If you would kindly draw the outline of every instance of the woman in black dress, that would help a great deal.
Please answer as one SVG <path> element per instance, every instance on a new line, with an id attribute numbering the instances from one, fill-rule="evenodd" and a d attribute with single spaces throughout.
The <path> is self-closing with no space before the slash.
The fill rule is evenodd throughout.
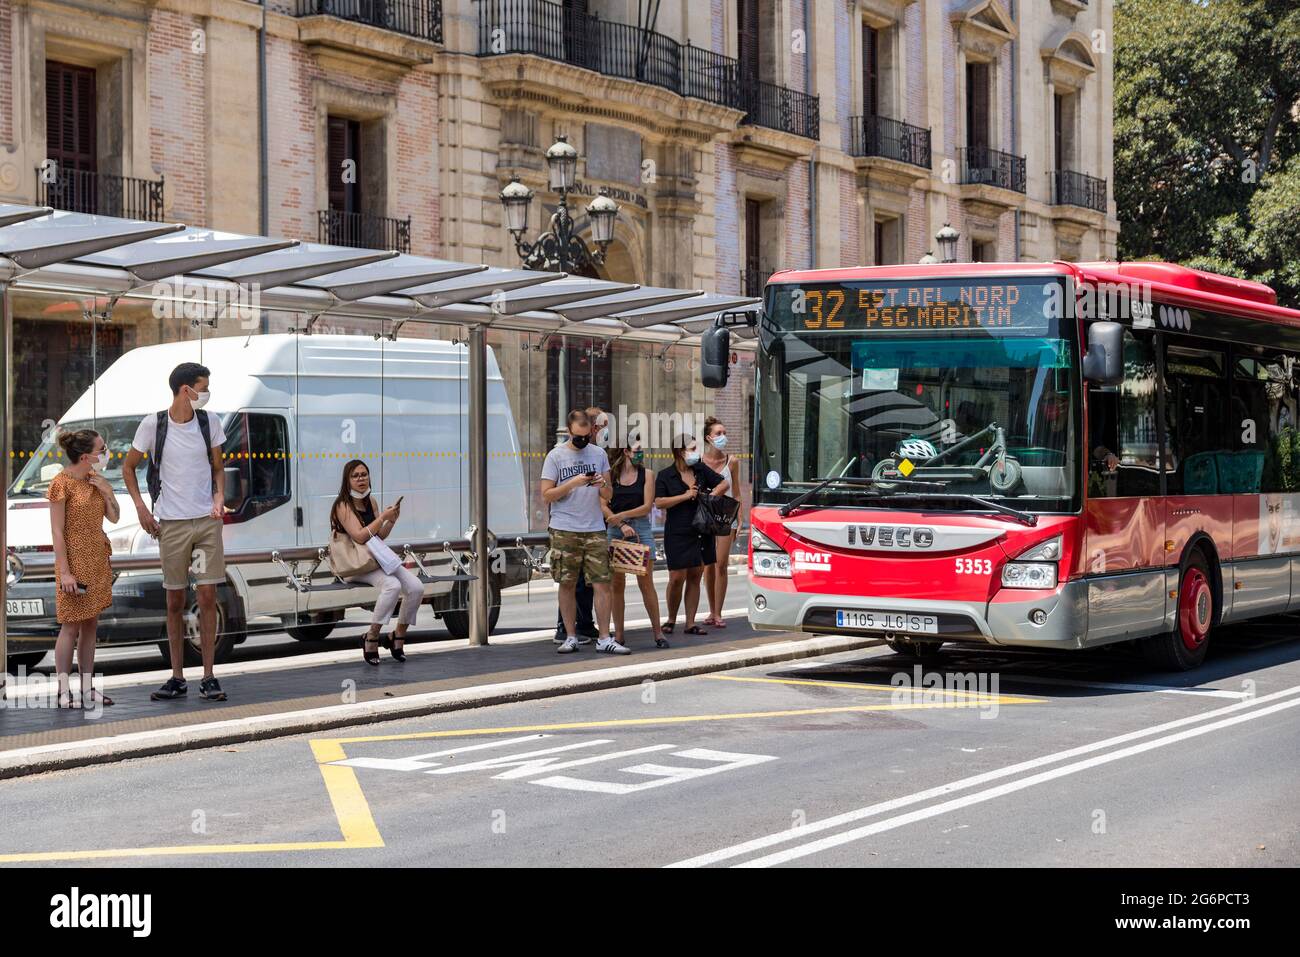
<path id="1" fill-rule="evenodd" d="M 669 573 L 667 597 L 668 619 L 662 627 L 664 635 L 673 633 L 678 606 L 684 597 L 686 619 L 684 633 L 690 635 L 708 634 L 694 623 L 700 596 L 700 583 L 704 567 L 716 561 L 716 549 L 713 537 L 700 535 L 692 525 L 699 493 L 718 494 L 726 490 L 726 479 L 700 461 L 700 454 L 695 438 L 687 433 L 673 438 L 673 464 L 657 473 L 654 505 L 665 511 L 664 545 Z"/>

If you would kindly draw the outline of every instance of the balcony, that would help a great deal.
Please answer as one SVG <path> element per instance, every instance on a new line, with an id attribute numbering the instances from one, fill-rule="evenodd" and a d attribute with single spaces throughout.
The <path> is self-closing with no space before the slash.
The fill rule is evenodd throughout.
<path id="1" fill-rule="evenodd" d="M 1021 193 L 1026 192 L 1026 159 L 1022 156 L 1017 156 L 987 147 L 969 147 L 957 149 L 960 172 L 960 185 L 986 185 Z"/>
<path id="2" fill-rule="evenodd" d="M 322 15 L 361 24 L 419 39 L 441 44 L 443 40 L 442 0 L 294 0 L 294 16 L 301 17 Z"/>
<path id="3" fill-rule="evenodd" d="M 395 250 L 402 253 L 410 253 L 411 218 L 399 219 L 333 209 L 318 210 L 318 241 L 334 245 L 361 248 Z"/>
<path id="4" fill-rule="evenodd" d="M 1096 211 L 1105 214 L 1107 206 L 1107 181 L 1074 171 L 1059 170 L 1052 173 L 1052 205 L 1057 206 L 1068 205 Z"/>
<path id="5" fill-rule="evenodd" d="M 604 76 L 630 80 L 659 87 L 673 93 L 744 112 L 743 125 L 756 125 L 812 139 L 819 138 L 819 113 L 817 97 L 761 81 L 742 82 L 737 60 L 630 24 L 617 23 L 565 8 L 548 0 L 479 0 L 479 57 L 513 54 L 527 54 L 589 70 Z"/>
<path id="6" fill-rule="evenodd" d="M 878 157 L 927 169 L 931 169 L 931 131 L 885 117 L 868 115 L 851 117 L 851 155 L 858 157 Z"/>
<path id="7" fill-rule="evenodd" d="M 59 169 L 54 180 L 47 183 L 43 171 L 37 168 L 37 203 L 68 211 L 158 222 L 163 221 L 164 193 L 164 181 L 161 176 L 157 181 L 104 174 L 92 171 Z"/>
<path id="8" fill-rule="evenodd" d="M 771 268 L 762 266 L 755 262 L 748 262 L 746 269 L 741 271 L 740 276 L 741 294 L 748 297 L 761 297 L 768 279 L 775 270 Z"/>

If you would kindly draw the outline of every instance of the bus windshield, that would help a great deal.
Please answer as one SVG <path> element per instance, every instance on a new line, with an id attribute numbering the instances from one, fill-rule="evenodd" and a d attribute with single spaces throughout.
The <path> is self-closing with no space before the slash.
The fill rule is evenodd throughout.
<path id="1" fill-rule="evenodd" d="M 1078 505 L 1079 388 L 1073 323 L 1058 314 L 1064 287 L 1059 277 L 1016 279 L 957 279 L 917 283 L 843 282 L 805 286 L 769 286 L 760 342 L 755 478 L 757 503 L 784 504 L 828 477 L 875 478 L 877 490 L 991 497 L 1028 511 L 1074 511 Z M 861 481 L 832 483 L 808 500 L 809 505 L 847 506 L 861 503 L 867 493 Z"/>

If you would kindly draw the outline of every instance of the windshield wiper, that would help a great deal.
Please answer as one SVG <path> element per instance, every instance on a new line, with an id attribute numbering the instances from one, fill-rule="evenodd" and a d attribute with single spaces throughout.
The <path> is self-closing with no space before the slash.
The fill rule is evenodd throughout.
<path id="1" fill-rule="evenodd" d="M 1036 526 L 1039 518 L 1035 515 L 970 493 L 952 492 L 932 492 L 928 491 L 914 495 L 910 494 L 899 495 L 894 497 L 901 499 L 920 498 L 940 498 L 971 502 L 996 513 L 1011 517 L 1028 526 Z"/>
<path id="2" fill-rule="evenodd" d="M 888 480 L 868 477 L 848 476 L 833 476 L 817 480 L 818 484 L 797 496 L 790 502 L 780 507 L 777 511 L 781 517 L 786 517 L 810 498 L 832 484 L 844 484 L 865 487 L 871 487 L 882 485 L 892 488 L 898 486 L 921 487 L 929 487 L 936 483 L 892 479 Z"/>

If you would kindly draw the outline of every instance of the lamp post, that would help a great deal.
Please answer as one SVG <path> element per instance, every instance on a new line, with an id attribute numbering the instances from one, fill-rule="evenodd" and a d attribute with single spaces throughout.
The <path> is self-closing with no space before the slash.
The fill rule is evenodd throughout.
<path id="1" fill-rule="evenodd" d="M 925 255 L 918 261 L 920 264 L 929 265 L 936 264 L 940 261 L 933 255 L 932 251 L 927 251 Z"/>
<path id="2" fill-rule="evenodd" d="M 576 187 L 577 152 L 564 136 L 558 136 L 556 141 L 546 152 L 549 188 L 559 194 L 560 202 L 551 217 L 549 230 L 530 243 L 522 238 L 527 228 L 528 211 L 534 192 L 514 177 L 502 190 L 499 197 L 505 212 L 506 225 L 514 240 L 517 252 L 526 268 L 551 271 L 574 272 L 603 264 L 608 246 L 612 242 L 618 207 L 604 186 L 585 210 L 590 220 L 595 249 L 591 248 L 576 234 L 567 201 L 568 194 Z"/>
<path id="3" fill-rule="evenodd" d="M 935 236 L 940 252 L 940 260 L 944 263 L 957 263 L 957 245 L 960 233 L 949 224 L 945 223 Z"/>

